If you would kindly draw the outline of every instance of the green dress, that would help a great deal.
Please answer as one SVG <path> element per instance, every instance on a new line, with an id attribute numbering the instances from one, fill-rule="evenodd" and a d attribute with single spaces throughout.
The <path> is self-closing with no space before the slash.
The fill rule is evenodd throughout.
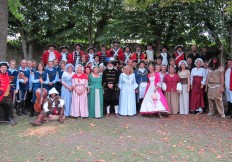
<path id="1" fill-rule="evenodd" d="M 103 117 L 103 92 L 102 81 L 102 77 L 101 73 L 99 78 L 94 78 L 92 74 L 90 74 L 89 77 L 89 85 L 90 91 L 88 95 L 88 100 L 89 114 L 89 118 L 99 118 Z"/>

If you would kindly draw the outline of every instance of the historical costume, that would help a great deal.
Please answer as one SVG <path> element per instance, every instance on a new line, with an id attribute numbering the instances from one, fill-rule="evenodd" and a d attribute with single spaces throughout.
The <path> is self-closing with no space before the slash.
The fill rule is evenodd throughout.
<path id="1" fill-rule="evenodd" d="M 150 62 L 154 62 L 156 58 L 154 50 L 151 48 L 153 48 L 152 44 L 147 44 L 146 49 L 147 50 L 143 53 L 145 53 L 147 57 L 147 61 Z"/>
<path id="2" fill-rule="evenodd" d="M 82 44 L 78 43 L 77 42 L 74 46 L 74 48 L 75 48 L 73 53 L 72 54 L 72 63 L 74 66 L 74 67 L 79 64 L 81 64 L 81 57 L 86 54 L 80 49 L 84 46 Z"/>
<path id="3" fill-rule="evenodd" d="M 148 79 L 147 81 L 148 70 L 144 67 L 142 67 L 141 69 L 140 64 L 144 64 L 145 67 L 145 61 L 141 60 L 143 61 L 140 61 L 138 65 L 140 67 L 136 70 L 135 71 L 135 76 L 136 82 L 138 85 L 136 98 L 137 106 L 137 112 L 139 112 L 141 107 L 142 102 L 144 97 L 147 85 Z"/>
<path id="4" fill-rule="evenodd" d="M 214 102 L 219 115 L 223 118 L 225 118 L 224 109 L 222 98 L 222 94 L 224 91 L 224 70 L 223 68 L 219 66 L 219 60 L 217 57 L 213 57 L 210 62 L 209 64 L 207 80 L 207 90 L 209 107 L 209 111 L 208 115 L 212 115 L 215 114 Z"/>
<path id="5" fill-rule="evenodd" d="M 49 79 L 47 73 L 42 70 L 44 69 L 40 69 L 41 70 L 38 70 L 33 73 L 31 73 L 31 75 L 30 79 L 33 85 L 33 90 L 32 88 L 33 95 L 32 100 L 33 106 L 36 100 L 36 90 L 39 88 L 43 88 L 47 89 L 48 83 L 49 83 Z M 34 106 L 31 110 L 30 115 L 30 117 L 33 117 L 34 115 Z M 37 69 L 41 68 L 39 66 L 42 66 L 40 65 L 37 66 L 40 68 Z M 41 67 L 42 68 L 43 68 L 43 66 Z"/>
<path id="6" fill-rule="evenodd" d="M 53 119 L 56 117 L 54 116 L 59 116 L 58 119 L 59 122 L 62 123 L 64 122 L 64 101 L 59 95 L 59 94 L 55 88 L 52 88 L 49 92 L 49 97 L 45 100 L 43 105 L 43 109 L 34 121 L 30 123 L 33 126 L 41 126 L 42 122 L 48 119 L 46 118 L 49 117 L 49 119 Z"/>
<path id="7" fill-rule="evenodd" d="M 125 73 L 121 73 L 119 80 L 119 82 L 118 86 L 120 89 L 119 106 L 119 114 L 125 116 L 130 115 L 128 116 L 132 116 L 136 114 L 136 103 L 135 90 L 138 86 L 137 82 L 136 84 L 135 75 L 133 74 L 128 75 Z M 127 66 L 128 67 L 130 68 L 131 67 Z"/>
<path id="8" fill-rule="evenodd" d="M 206 82 L 206 70 L 200 66 L 204 65 L 203 64 L 203 60 L 199 58 L 195 60 L 195 66 L 196 66 L 198 67 L 193 68 L 191 72 L 191 92 L 190 107 L 190 111 L 198 111 L 200 113 L 202 112 L 204 107 L 205 107 L 204 102 L 204 86 Z M 198 60 L 201 64 L 197 66 L 197 64 Z"/>
<path id="9" fill-rule="evenodd" d="M 124 57 L 123 50 L 124 49 L 120 48 L 120 41 L 116 40 L 114 41 L 113 42 L 113 46 L 107 53 L 107 57 L 111 58 L 109 59 L 111 60 L 124 61 Z"/>
<path id="10" fill-rule="evenodd" d="M 97 54 L 100 58 L 100 62 L 103 63 L 108 62 L 106 61 L 110 61 L 108 60 L 109 58 L 107 56 L 107 50 L 106 52 L 107 47 L 104 45 L 101 46 L 101 51 L 97 52 Z"/>
<path id="11" fill-rule="evenodd" d="M 64 61 L 67 63 L 72 63 L 72 54 L 68 52 L 69 46 L 62 46 L 59 48 L 63 51 L 60 53 L 60 57 L 59 62 L 63 60 Z"/>
<path id="12" fill-rule="evenodd" d="M 103 73 L 102 80 L 102 84 L 104 88 L 104 95 L 105 103 L 107 107 L 107 117 L 111 116 L 110 115 L 110 106 L 111 108 L 114 107 L 115 109 L 115 116 L 118 117 L 118 108 L 119 90 L 118 86 L 119 78 L 119 71 L 114 68 L 114 63 L 111 61 L 110 60 L 107 64 L 107 68 L 106 69 Z"/>
<path id="13" fill-rule="evenodd" d="M 72 85 L 72 78 L 75 73 L 73 71 L 69 71 L 69 68 L 75 69 L 74 68 L 72 64 L 67 64 L 66 66 L 66 70 L 63 74 L 61 78 L 62 81 L 61 96 L 64 100 L 65 101 L 64 112 L 65 117 L 66 117 L 70 116 L 70 112 L 72 100 L 72 92 L 73 94 Z"/>
<path id="14" fill-rule="evenodd" d="M 187 62 L 185 61 L 180 61 L 179 64 L 179 68 L 181 69 L 178 73 L 178 74 L 180 78 L 180 82 L 182 87 L 182 91 L 180 93 L 180 114 L 189 114 L 189 99 L 190 83 L 190 71 L 186 69 L 183 69 L 181 68 L 182 64 L 184 64 L 185 68 L 187 68 Z"/>
<path id="15" fill-rule="evenodd" d="M 5 121 L 11 125 L 15 125 L 16 124 L 14 120 L 12 120 L 10 116 L 11 114 L 11 110 L 13 106 L 12 101 L 10 94 L 10 82 L 9 77 L 7 72 L 7 68 L 8 66 L 6 62 L 0 62 L 0 105 L 4 112 Z"/>
<path id="16" fill-rule="evenodd" d="M 30 85 L 28 84 L 31 84 L 30 79 L 29 81 L 30 75 L 30 71 L 25 67 L 20 66 L 18 70 L 19 74 L 18 72 L 17 81 L 16 90 L 18 90 L 19 94 L 18 93 L 19 97 L 19 102 L 17 108 L 16 106 L 17 111 L 17 115 L 21 115 L 21 113 L 25 115 L 27 114 L 25 105 L 25 100 L 27 99 L 27 95 L 29 88 Z M 24 62 L 27 60 L 23 60 L 20 62 Z"/>
<path id="17" fill-rule="evenodd" d="M 157 73 L 153 72 L 154 76 L 151 76 L 151 74 L 148 74 L 148 82 L 145 94 L 145 96 L 142 103 L 140 111 L 140 114 L 161 114 L 168 115 L 169 113 L 169 109 L 167 101 L 164 96 L 160 88 L 160 78 L 159 73 Z"/>
<path id="18" fill-rule="evenodd" d="M 89 118 L 99 118 L 103 117 L 103 94 L 102 79 L 102 75 L 98 73 L 99 77 L 93 75 L 96 75 L 93 73 L 91 74 L 89 74 L 89 91 L 88 98 L 89 114 Z M 95 68 L 99 68 L 97 67 L 93 67 L 93 69 Z"/>
<path id="19" fill-rule="evenodd" d="M 126 65 L 128 61 L 129 61 L 132 54 L 132 52 L 131 54 L 132 48 L 128 45 L 127 45 L 123 48 L 124 50 L 124 62 Z"/>
<path id="20" fill-rule="evenodd" d="M 46 46 L 48 47 L 46 48 L 50 48 L 48 50 L 44 51 L 43 55 L 42 56 L 42 60 L 45 66 L 46 65 L 47 65 L 49 61 L 53 61 L 54 59 L 58 59 L 58 60 L 60 59 L 60 55 L 58 51 L 53 49 L 56 48 L 56 45 L 52 44 L 50 44 Z"/>
<path id="21" fill-rule="evenodd" d="M 89 116 L 88 107 L 87 93 L 88 81 L 88 77 L 87 75 L 83 73 L 84 69 L 82 65 L 78 64 L 80 65 L 75 66 L 77 67 L 75 68 L 77 73 L 72 76 L 72 84 L 73 88 L 72 101 L 71 105 L 70 116 L 75 117 L 82 117 L 84 118 Z M 80 67 L 82 71 L 77 72 Z"/>
<path id="22" fill-rule="evenodd" d="M 86 50 L 88 54 L 86 56 L 86 61 L 89 62 L 94 62 L 94 60 L 96 49 L 91 46 L 92 47 L 90 47 Z"/>
<path id="23" fill-rule="evenodd" d="M 162 56 L 162 65 L 164 65 L 168 66 L 169 65 L 169 61 L 171 57 L 169 53 L 167 51 L 168 49 L 169 48 L 164 46 L 162 49 L 161 53 L 160 54 L 161 58 Z"/>
<path id="24" fill-rule="evenodd" d="M 178 75 L 174 73 L 174 69 L 173 68 L 169 69 L 170 72 L 173 69 L 173 72 L 165 75 L 163 79 L 162 87 L 165 92 L 165 95 L 170 109 L 170 113 L 173 114 L 178 114 L 179 110 L 179 93 L 182 89 L 181 88 L 180 79 Z"/>
<path id="25" fill-rule="evenodd" d="M 172 58 L 176 59 L 175 60 L 175 65 L 178 66 L 180 61 L 187 59 L 186 58 L 186 57 L 183 51 L 183 46 L 181 45 L 177 45 L 175 48 L 176 51 L 174 52 Z"/>
<path id="26" fill-rule="evenodd" d="M 59 78 L 58 73 L 55 68 L 51 67 L 47 67 L 45 70 L 45 72 L 48 76 L 50 84 L 51 83 L 53 84 L 48 85 L 47 88 L 48 91 L 54 87 L 55 87 L 55 85 Z M 48 63 L 51 64 L 53 63 Z"/>
<path id="27" fill-rule="evenodd" d="M 135 46 L 136 50 L 136 52 L 135 52 L 131 55 L 130 59 L 134 61 L 135 59 L 138 63 L 139 62 L 142 60 L 146 60 L 147 59 L 147 55 L 146 54 L 142 52 L 142 46 L 139 44 Z"/>

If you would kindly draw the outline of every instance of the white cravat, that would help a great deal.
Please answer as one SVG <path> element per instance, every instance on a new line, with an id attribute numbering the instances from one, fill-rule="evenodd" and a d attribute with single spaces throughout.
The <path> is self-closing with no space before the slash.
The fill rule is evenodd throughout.
<path id="1" fill-rule="evenodd" d="M 62 60 L 66 62 L 67 62 L 67 58 L 66 54 L 68 53 L 62 53 Z"/>
<path id="2" fill-rule="evenodd" d="M 166 65 L 167 67 L 168 64 L 167 53 L 161 53 L 162 59 L 163 57 L 162 61 L 162 65 Z"/>
<path id="3" fill-rule="evenodd" d="M 49 50 L 48 53 L 49 51 L 49 57 L 48 61 L 52 61 L 56 58 L 54 52 Z"/>
<path id="4" fill-rule="evenodd" d="M 89 54 L 89 62 L 94 62 L 94 54 L 90 54 L 89 52 L 88 56 Z"/>
<path id="5" fill-rule="evenodd" d="M 154 54 L 153 50 L 148 50 L 146 51 L 148 60 L 154 61 Z"/>

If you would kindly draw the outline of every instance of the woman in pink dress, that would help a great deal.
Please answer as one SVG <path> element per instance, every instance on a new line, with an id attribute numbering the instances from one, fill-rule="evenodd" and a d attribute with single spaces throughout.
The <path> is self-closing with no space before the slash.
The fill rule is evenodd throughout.
<path id="1" fill-rule="evenodd" d="M 88 103 L 87 98 L 88 88 L 88 76 L 82 72 L 84 72 L 84 67 L 80 64 L 76 66 L 76 74 L 73 75 L 72 80 L 73 92 L 72 96 L 72 100 L 70 116 L 75 117 L 75 118 L 80 117 L 84 118 L 88 117 L 89 113 L 88 112 Z"/>
<path id="2" fill-rule="evenodd" d="M 168 115 L 169 115 L 169 109 L 167 101 L 163 94 L 161 89 L 160 86 L 161 85 L 160 80 L 160 75 L 154 71 L 154 65 L 150 64 L 149 66 L 149 70 L 150 72 L 148 75 L 148 82 L 146 90 L 144 99 L 141 106 L 140 113 L 141 114 L 158 114 L 160 118 L 162 118 L 161 114 Z"/>

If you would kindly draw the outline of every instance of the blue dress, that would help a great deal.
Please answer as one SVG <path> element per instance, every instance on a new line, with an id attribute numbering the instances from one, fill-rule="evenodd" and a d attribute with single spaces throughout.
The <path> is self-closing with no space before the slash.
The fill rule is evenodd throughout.
<path id="1" fill-rule="evenodd" d="M 71 92 L 63 85 L 66 84 L 68 86 L 72 86 L 72 77 L 75 73 L 73 71 L 71 75 L 70 75 L 66 72 L 64 72 L 61 79 L 62 79 L 62 85 L 63 83 L 61 90 L 61 98 L 64 99 L 65 103 L 64 106 L 64 115 L 66 116 L 70 116 L 70 111 L 72 100 L 72 90 Z"/>
<path id="2" fill-rule="evenodd" d="M 135 76 L 136 75 L 132 74 L 128 76 L 126 74 L 122 73 L 120 76 L 119 81 L 120 94 L 119 103 L 119 114 L 122 115 L 127 116 L 127 115 L 131 116 L 136 114 L 136 105 L 135 90 L 138 86 L 137 82 L 136 84 Z"/>

